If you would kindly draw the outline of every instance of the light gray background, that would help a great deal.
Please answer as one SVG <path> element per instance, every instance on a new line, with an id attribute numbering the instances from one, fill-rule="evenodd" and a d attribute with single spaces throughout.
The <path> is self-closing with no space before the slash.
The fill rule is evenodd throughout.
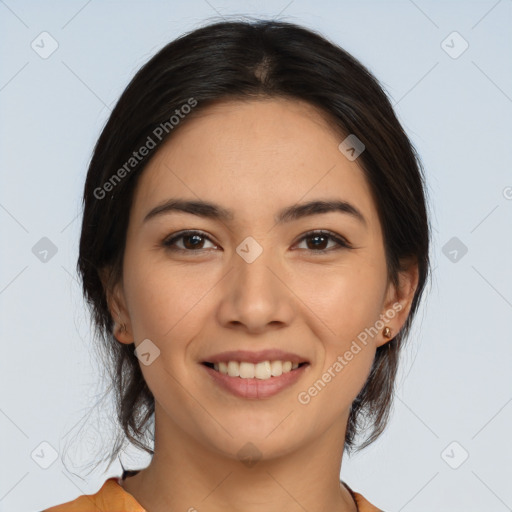
<path id="1" fill-rule="evenodd" d="M 0 511 L 36 511 L 96 491 L 108 476 L 120 475 L 120 464 L 87 475 L 62 464 L 63 449 L 78 435 L 73 451 L 78 466 L 105 442 L 108 448 L 109 414 L 93 409 L 90 416 L 98 417 L 80 435 L 76 426 L 100 395 L 99 371 L 92 355 L 89 321 L 75 274 L 83 181 L 93 146 L 115 102 L 135 72 L 168 41 L 212 18 L 237 14 L 279 18 L 315 28 L 356 56 L 378 77 L 392 99 L 400 119 L 420 154 L 427 172 L 434 233 L 432 252 L 434 276 L 402 362 L 394 413 L 385 434 L 364 452 L 343 461 L 342 479 L 387 512 L 500 512 L 512 509 L 511 462 L 512 385 L 511 366 L 512 273 L 510 263 L 512 248 L 512 122 L 512 4 L 511 0 L 467 2 L 415 1 L 345 1 L 277 0 L 260 2 L 208 0 L 154 2 L 74 1 L 48 2 L 0 0 L 0 32 L 2 55 L 0 74 L 1 144 L 0 224 L 1 228 L 0 290 L 2 354 L 0 358 L 1 391 L 0 410 Z M 31 249 L 45 236 L 58 248 L 56 254 L 43 263 Z M 57 50 L 45 60 L 31 48 L 31 43 L 50 49 L 50 39 L 41 40 L 43 30 L 59 43 Z M 143 467 L 149 460 L 133 451 L 124 461 L 125 468 Z M 45 470 L 37 463 L 52 460 L 47 442 L 59 453 L 56 461 Z M 466 40 L 468 49 L 455 59 Z"/>

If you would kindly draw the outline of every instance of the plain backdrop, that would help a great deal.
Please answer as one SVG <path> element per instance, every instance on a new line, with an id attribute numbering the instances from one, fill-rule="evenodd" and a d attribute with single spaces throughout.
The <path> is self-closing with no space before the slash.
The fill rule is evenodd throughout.
<path id="1" fill-rule="evenodd" d="M 119 464 L 87 474 L 78 468 L 96 450 L 109 450 L 110 414 L 107 403 L 92 407 L 100 394 L 100 369 L 94 358 L 90 325 L 75 271 L 80 223 L 82 187 L 93 146 L 117 99 L 138 68 L 174 37 L 216 18 L 244 15 L 293 21 L 319 31 L 361 60 L 378 78 L 389 95 L 403 125 L 419 153 L 426 170 L 433 227 L 432 263 L 433 277 L 402 360 L 392 418 L 384 435 L 364 452 L 343 460 L 342 479 L 387 512 L 500 512 L 512 509 L 511 469 L 512 377 L 512 272 L 510 263 L 512 250 L 512 1 L 344 1 L 278 0 L 257 2 L 213 0 L 169 1 L 26 1 L 0 0 L 1 67 L 0 72 L 0 215 L 1 237 L 0 276 L 1 340 L 0 373 L 0 511 L 31 512 L 97 491 L 107 477 L 121 474 Z M 122 465 L 131 468 L 144 467 L 150 460 L 135 450 L 128 450 Z M 75 466 L 62 463 L 63 451 L 69 444 Z M 84 413 L 93 418 L 85 430 L 77 431 Z"/>

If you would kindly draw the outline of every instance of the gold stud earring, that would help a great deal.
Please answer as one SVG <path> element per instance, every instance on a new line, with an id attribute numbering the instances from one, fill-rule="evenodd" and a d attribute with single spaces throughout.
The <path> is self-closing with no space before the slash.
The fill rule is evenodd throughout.
<path id="1" fill-rule="evenodd" d="M 391 329 L 389 327 L 385 327 L 383 330 L 383 336 L 386 338 L 391 338 Z"/>

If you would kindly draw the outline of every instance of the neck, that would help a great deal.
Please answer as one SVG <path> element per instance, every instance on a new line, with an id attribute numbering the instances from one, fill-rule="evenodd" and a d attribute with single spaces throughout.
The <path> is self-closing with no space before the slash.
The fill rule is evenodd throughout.
<path id="1" fill-rule="evenodd" d="M 319 512 L 325 510 L 344 512 L 357 512 L 357 507 L 347 488 L 341 485 L 339 480 L 346 423 L 335 426 L 318 438 L 291 452 L 268 458 L 255 446 L 243 441 L 241 454 L 230 457 L 203 445 L 173 424 L 156 406 L 155 415 L 155 453 L 149 466 L 135 475 L 126 479 L 123 486 L 147 510 L 154 512 L 177 510 L 218 512 L 222 511 L 239 512 L 260 512 L 263 508 L 266 512 L 297 511 Z"/>

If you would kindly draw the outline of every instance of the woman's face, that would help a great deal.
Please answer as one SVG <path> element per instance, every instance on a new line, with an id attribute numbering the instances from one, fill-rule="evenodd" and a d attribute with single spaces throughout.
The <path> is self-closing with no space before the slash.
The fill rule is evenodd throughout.
<path id="1" fill-rule="evenodd" d="M 122 281 L 113 294 L 127 331 L 118 335 L 119 341 L 139 346 L 142 373 L 156 400 L 157 432 L 169 432 L 232 458 L 240 458 L 244 448 L 271 459 L 330 435 L 342 444 L 350 406 L 367 379 L 377 347 L 387 341 L 382 335 L 383 324 L 397 334 L 409 309 L 388 283 L 382 233 L 375 205 L 361 169 L 337 148 L 342 140 L 314 108 L 303 102 L 276 99 L 245 102 L 225 102 L 205 109 L 194 119 L 189 119 L 156 154 L 142 174 L 136 188 L 129 220 Z M 227 351 L 247 351 L 260 360 L 295 360 L 293 356 L 276 354 L 257 355 L 262 350 L 278 350 L 294 354 L 303 365 L 282 376 L 254 380 L 225 376 L 203 363 L 218 359 L 250 362 L 250 355 L 221 355 Z M 163 208 L 147 217 L 155 208 L 174 200 L 212 203 L 230 215 L 222 218 Z M 312 208 L 278 218 L 283 211 L 314 201 L 347 202 L 345 209 L 319 213 Z M 264 377 L 269 365 L 229 364 L 232 371 L 256 372 Z M 173 241 L 173 236 L 185 230 L 198 231 Z M 333 236 L 313 234 L 313 230 L 329 231 Z M 279 363 L 270 365 L 279 374 Z"/>

